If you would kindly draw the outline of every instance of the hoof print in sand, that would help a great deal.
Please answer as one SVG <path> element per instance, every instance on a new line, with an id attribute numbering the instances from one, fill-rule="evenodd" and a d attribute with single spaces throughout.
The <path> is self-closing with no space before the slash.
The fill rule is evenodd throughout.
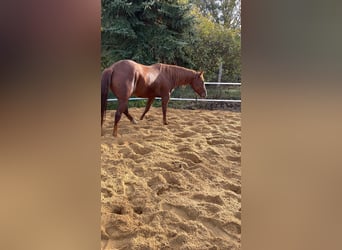
<path id="1" fill-rule="evenodd" d="M 241 118 L 238 112 L 215 110 L 195 110 L 169 109 L 168 114 L 169 126 L 162 125 L 162 109 L 152 107 L 144 120 L 135 125 L 131 124 L 128 119 L 121 119 L 119 126 L 119 135 L 116 139 L 111 136 L 113 128 L 113 115 L 115 111 L 108 111 L 103 126 L 104 135 L 101 140 L 101 250 L 123 249 L 205 249 L 212 250 L 229 249 L 236 250 L 241 248 Z M 136 118 L 140 117 L 145 108 L 130 108 L 130 114 Z"/>

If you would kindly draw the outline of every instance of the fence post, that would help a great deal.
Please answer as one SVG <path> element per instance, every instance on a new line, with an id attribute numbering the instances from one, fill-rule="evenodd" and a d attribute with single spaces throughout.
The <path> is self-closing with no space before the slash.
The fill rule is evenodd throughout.
<path id="1" fill-rule="evenodd" d="M 222 73 L 223 62 L 221 60 L 220 62 L 219 69 L 218 78 L 218 82 L 221 83 Z M 216 88 L 219 89 L 219 93 L 218 98 L 221 98 L 222 91 L 219 88 L 220 85 L 218 84 Z"/>
<path id="2" fill-rule="evenodd" d="M 223 64 L 221 60 L 219 67 L 218 80 L 218 82 L 221 82 L 222 74 L 222 70 Z"/>

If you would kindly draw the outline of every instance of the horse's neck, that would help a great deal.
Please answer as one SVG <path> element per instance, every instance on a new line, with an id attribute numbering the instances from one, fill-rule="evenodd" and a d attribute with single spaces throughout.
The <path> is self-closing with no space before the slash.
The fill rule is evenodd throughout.
<path id="1" fill-rule="evenodd" d="M 173 81 L 174 87 L 177 87 L 183 85 L 185 85 L 190 84 L 195 75 L 195 71 L 181 67 L 177 66 L 168 65 L 169 69 L 168 68 L 168 73 L 171 80 Z"/>

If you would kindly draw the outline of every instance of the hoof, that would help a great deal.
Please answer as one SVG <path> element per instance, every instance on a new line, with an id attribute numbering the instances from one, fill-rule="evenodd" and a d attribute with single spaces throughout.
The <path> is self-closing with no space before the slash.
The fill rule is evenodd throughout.
<path id="1" fill-rule="evenodd" d="M 130 121 L 132 122 L 130 123 L 137 124 L 138 124 L 136 120 L 134 119 Z"/>
<path id="2" fill-rule="evenodd" d="M 117 125 L 114 125 L 114 127 L 112 135 L 115 137 L 117 137 L 117 132 L 118 128 Z"/>

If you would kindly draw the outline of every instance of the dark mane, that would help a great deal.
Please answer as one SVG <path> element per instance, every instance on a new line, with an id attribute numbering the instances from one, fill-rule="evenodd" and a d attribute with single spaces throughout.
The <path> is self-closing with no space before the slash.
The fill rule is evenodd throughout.
<path id="1" fill-rule="evenodd" d="M 189 84 L 194 77 L 196 73 L 196 71 L 179 66 L 174 65 L 162 64 L 160 62 L 160 72 L 163 73 L 168 76 L 171 81 L 173 82 L 175 87 L 181 85 Z"/>

